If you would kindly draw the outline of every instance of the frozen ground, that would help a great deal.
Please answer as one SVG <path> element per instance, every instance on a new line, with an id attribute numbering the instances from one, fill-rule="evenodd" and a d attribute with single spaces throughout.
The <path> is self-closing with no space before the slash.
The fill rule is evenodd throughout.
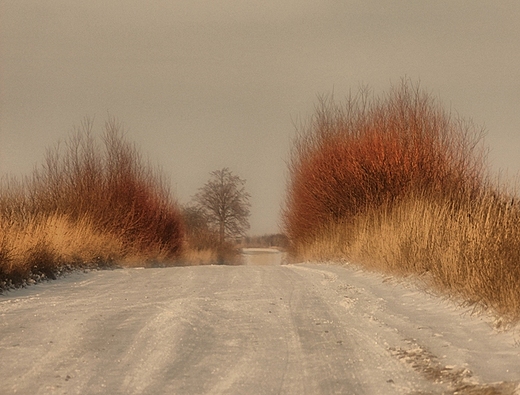
<path id="1" fill-rule="evenodd" d="M 347 266 L 343 267 L 320 264 L 284 265 L 255 265 L 250 259 L 245 266 L 214 266 L 119 270 L 72 274 L 63 279 L 37 285 L 0 296 L 0 394 L 386 394 L 520 394 L 520 335 L 519 331 L 495 332 L 488 318 L 472 316 L 467 311 L 413 287 Z"/>

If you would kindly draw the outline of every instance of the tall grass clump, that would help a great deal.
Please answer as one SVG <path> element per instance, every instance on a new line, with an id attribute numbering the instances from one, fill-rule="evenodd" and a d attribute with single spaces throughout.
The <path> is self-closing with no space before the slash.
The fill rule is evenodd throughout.
<path id="1" fill-rule="evenodd" d="M 122 126 L 112 119 L 107 122 L 101 140 L 95 138 L 92 132 L 92 122 L 87 120 L 70 137 L 64 144 L 48 150 L 44 163 L 34 170 L 33 174 L 21 180 L 3 180 L 0 192 L 0 280 L 5 284 L 22 282 L 34 275 L 52 276 L 63 266 L 117 262 L 125 265 L 137 260 L 141 264 L 152 261 L 176 259 L 181 254 L 184 241 L 184 229 L 180 210 L 172 197 L 160 172 L 144 161 L 136 146 L 125 140 Z"/>
<path id="2" fill-rule="evenodd" d="M 520 279 L 519 261 L 520 231 L 518 225 L 520 209 L 514 197 L 505 188 L 490 181 L 486 164 L 485 150 L 481 142 L 482 132 L 471 123 L 452 116 L 430 95 L 408 81 L 404 81 L 381 97 L 370 96 L 365 89 L 342 105 L 331 99 L 322 99 L 309 123 L 299 129 L 290 157 L 288 188 L 283 214 L 284 230 L 289 237 L 293 256 L 306 259 L 331 259 L 356 261 L 372 268 L 405 275 L 425 273 L 433 285 L 482 306 L 491 307 L 503 316 L 520 317 L 520 291 L 516 285 Z"/>

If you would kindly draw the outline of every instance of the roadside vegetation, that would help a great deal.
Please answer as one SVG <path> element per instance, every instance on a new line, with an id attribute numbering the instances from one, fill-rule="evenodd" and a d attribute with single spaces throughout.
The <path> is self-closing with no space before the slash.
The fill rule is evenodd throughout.
<path id="1" fill-rule="evenodd" d="M 187 227 L 188 251 L 184 256 L 185 260 L 191 264 L 230 264 L 234 265 L 242 263 L 239 244 L 249 228 L 250 205 L 249 201 L 250 195 L 245 188 L 246 181 L 235 175 L 227 168 L 223 168 L 210 173 L 210 178 L 193 198 L 191 203 L 183 208 L 183 216 Z"/>
<path id="2" fill-rule="evenodd" d="M 15 286 L 45 278 L 53 278 L 61 271 L 74 268 L 102 266 L 167 263 L 175 262 L 182 254 L 185 241 L 185 232 L 180 209 L 170 193 L 160 171 L 149 165 L 143 158 L 135 146 L 125 140 L 122 126 L 113 119 L 106 122 L 102 139 L 95 139 L 92 130 L 92 122 L 87 120 L 71 135 L 64 145 L 59 145 L 48 151 L 44 163 L 34 170 L 33 174 L 23 179 L 4 179 L 1 184 L 0 195 L 0 289 Z"/>
<path id="3" fill-rule="evenodd" d="M 381 97 L 373 97 L 365 89 L 342 104 L 330 98 L 322 99 L 309 123 L 299 128 L 290 158 L 288 189 L 283 215 L 284 229 L 290 241 L 290 253 L 299 259 L 348 261 L 358 263 L 368 268 L 403 276 L 418 275 L 430 285 L 452 296 L 461 297 L 475 307 L 489 309 L 508 322 L 520 319 L 520 205 L 516 196 L 508 186 L 490 179 L 481 131 L 470 122 L 459 119 L 443 109 L 437 100 L 410 82 L 405 81 Z"/>
<path id="4" fill-rule="evenodd" d="M 182 210 L 186 231 L 186 248 L 182 256 L 182 260 L 183 264 L 195 266 L 224 263 L 228 264 L 237 265 L 241 263 L 240 260 L 239 250 L 235 242 L 231 240 L 226 240 L 221 244 L 219 238 L 219 233 L 210 227 L 203 212 L 195 206 L 191 205 L 186 205 Z"/>
<path id="5" fill-rule="evenodd" d="M 248 236 L 242 239 L 240 244 L 241 248 L 268 248 L 277 249 L 281 251 L 285 251 L 288 246 L 288 239 L 285 235 L 280 233 L 274 234 L 267 234 L 256 236 Z"/>

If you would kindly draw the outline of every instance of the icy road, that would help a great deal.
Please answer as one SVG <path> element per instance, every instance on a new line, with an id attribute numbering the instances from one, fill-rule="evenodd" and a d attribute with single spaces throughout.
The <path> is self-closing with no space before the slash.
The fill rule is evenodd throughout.
<path id="1" fill-rule="evenodd" d="M 61 279 L 0 295 L 0 394 L 342 394 L 520 394 L 520 335 L 518 331 L 496 332 L 485 317 L 472 316 L 465 310 L 414 287 L 354 268 L 321 264 L 283 265 L 261 265 L 256 254 L 248 254 L 249 265 L 130 269 L 71 274 Z"/>

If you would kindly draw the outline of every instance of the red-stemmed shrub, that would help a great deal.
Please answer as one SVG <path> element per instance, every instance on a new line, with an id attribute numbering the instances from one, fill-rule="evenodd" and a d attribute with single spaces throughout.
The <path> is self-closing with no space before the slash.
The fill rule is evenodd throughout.
<path id="1" fill-rule="evenodd" d="M 159 260 L 165 263 L 176 261 L 181 255 L 185 242 L 184 224 L 180 209 L 170 193 L 161 172 L 145 162 L 136 146 L 125 139 L 122 126 L 113 120 L 106 122 L 102 142 L 92 135 L 92 122 L 87 120 L 65 143 L 49 150 L 43 164 L 22 182 L 14 180 L 4 180 L 0 185 L 0 290 L 11 283 L 19 284 L 33 276 L 51 277 L 62 267 L 89 264 L 104 265 L 113 263 L 145 265 Z"/>
<path id="2" fill-rule="evenodd" d="M 325 227 L 333 223 L 347 222 L 353 217 L 372 208 L 390 204 L 414 193 L 444 196 L 454 194 L 467 197 L 477 194 L 482 187 L 484 166 L 483 153 L 477 144 L 479 133 L 475 133 L 472 125 L 453 118 L 428 94 L 404 80 L 400 86 L 381 98 L 372 98 L 364 91 L 348 100 L 343 106 L 330 99 L 322 99 L 311 122 L 300 130 L 295 141 L 289 164 L 289 179 L 287 196 L 283 214 L 285 231 L 293 243 L 309 242 Z"/>

